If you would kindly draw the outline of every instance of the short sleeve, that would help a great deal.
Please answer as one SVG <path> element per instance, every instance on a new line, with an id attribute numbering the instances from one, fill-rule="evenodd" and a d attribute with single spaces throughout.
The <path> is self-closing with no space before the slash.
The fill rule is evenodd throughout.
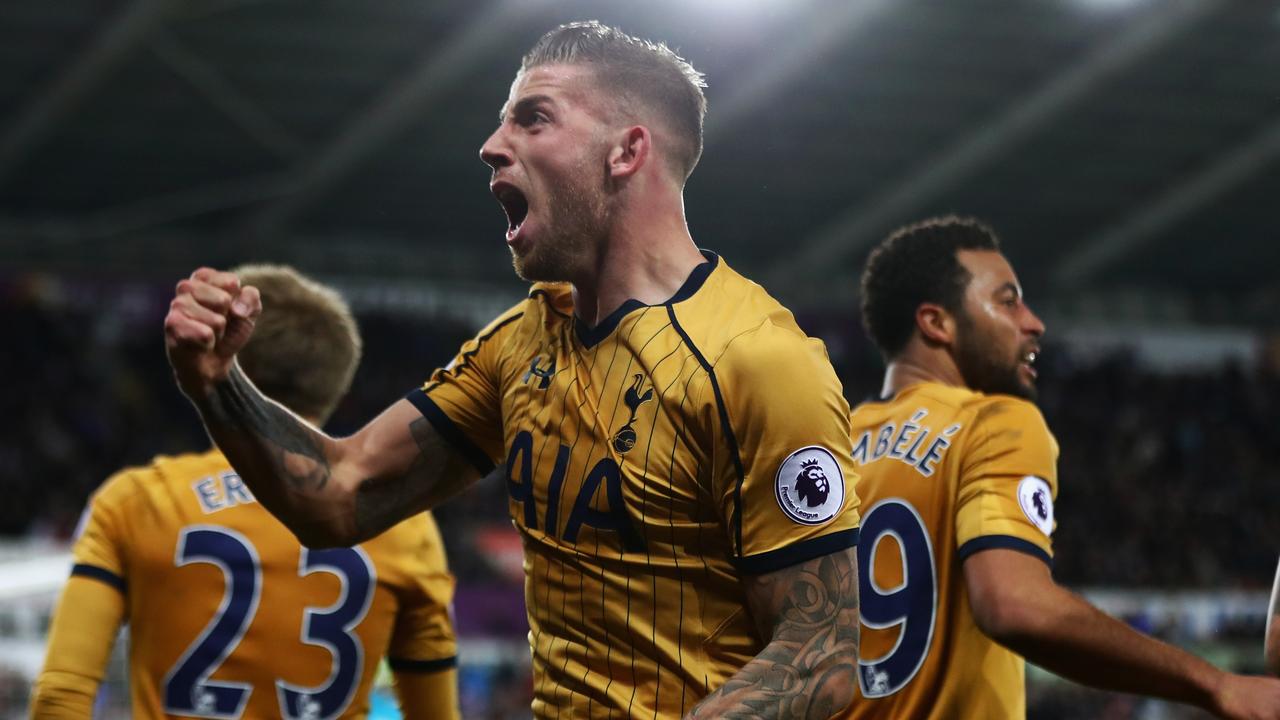
<path id="1" fill-rule="evenodd" d="M 406 573 L 409 584 L 400 598 L 400 605 L 387 655 L 390 666 L 397 671 L 432 672 L 456 666 L 457 644 L 452 615 L 452 604 L 455 582 L 448 570 L 442 538 L 432 516 L 427 513 L 412 519 L 413 529 L 421 541 L 410 559 L 410 571 Z"/>
<path id="2" fill-rule="evenodd" d="M 725 414 L 725 433 L 735 467 L 730 480 L 717 490 L 723 520 L 733 535 L 730 540 L 737 553 L 734 566 L 746 574 L 768 573 L 857 545 L 859 506 L 848 425 L 849 408 L 822 343 L 793 329 L 768 322 L 734 339 L 713 368 Z"/>
<path id="3" fill-rule="evenodd" d="M 422 388 L 410 392 L 408 398 L 434 427 L 444 437 L 483 475 L 491 471 L 502 458 L 503 446 L 501 401 L 502 389 L 501 365 L 503 348 L 512 335 L 517 331 L 528 304 L 527 300 L 497 318 L 472 339 L 466 342 L 451 362 L 445 367 L 436 371 Z"/>
<path id="4" fill-rule="evenodd" d="M 1039 410 L 1031 403 L 1014 398 L 1000 398 L 982 407 L 975 416 L 968 440 L 958 483 L 956 538 L 960 560 L 985 549 L 1006 548 L 1026 552 L 1051 564 L 1052 558 L 1051 536 L 1055 525 L 1053 508 L 1057 493 L 1057 444 Z"/>

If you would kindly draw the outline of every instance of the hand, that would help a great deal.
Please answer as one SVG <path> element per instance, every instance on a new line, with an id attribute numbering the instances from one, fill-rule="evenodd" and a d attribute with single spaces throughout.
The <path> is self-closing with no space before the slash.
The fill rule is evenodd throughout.
<path id="1" fill-rule="evenodd" d="M 252 334 L 256 319 L 261 311 L 261 300 L 257 289 L 249 286 L 242 287 L 234 274 L 201 267 L 188 278 L 179 282 L 164 323 L 166 350 L 180 388 L 191 398 L 198 401 L 208 395 L 213 385 L 225 379 L 233 367 L 236 353 L 245 346 Z"/>
<path id="2" fill-rule="evenodd" d="M 1216 689 L 1214 713 L 1221 717 L 1242 720 L 1280 720 L 1280 679 L 1257 676 L 1249 676 L 1226 673 Z"/>

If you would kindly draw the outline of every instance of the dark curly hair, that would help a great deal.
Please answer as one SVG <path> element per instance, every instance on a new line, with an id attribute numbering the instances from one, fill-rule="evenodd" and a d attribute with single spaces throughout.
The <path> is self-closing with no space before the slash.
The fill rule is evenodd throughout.
<path id="1" fill-rule="evenodd" d="M 956 257 L 959 250 L 1000 250 L 998 238 L 990 227 L 974 218 L 949 215 L 924 220 L 895 230 L 871 252 L 861 278 L 861 307 L 864 326 L 887 360 L 894 358 L 905 348 L 914 331 L 916 309 L 923 303 L 935 303 L 953 312 L 959 312 L 970 275 Z"/>

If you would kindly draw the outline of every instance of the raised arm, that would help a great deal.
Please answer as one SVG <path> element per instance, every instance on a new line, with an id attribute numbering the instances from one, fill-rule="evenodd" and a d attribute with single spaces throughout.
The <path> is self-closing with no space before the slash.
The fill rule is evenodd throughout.
<path id="1" fill-rule="evenodd" d="M 1199 706 L 1225 718 L 1280 719 L 1280 680 L 1230 674 L 1191 654 L 1131 629 L 1054 582 L 1045 562 L 1016 550 L 990 549 L 969 556 L 962 569 L 975 619 L 983 632 L 1041 667 L 1074 681 L 1105 689 L 1160 697 Z"/>
<path id="2" fill-rule="evenodd" d="M 373 536 L 402 519 L 436 504 L 476 478 L 476 471 L 455 452 L 411 403 L 399 401 L 350 438 L 333 439 L 259 392 L 237 366 L 234 356 L 248 341 L 262 307 L 255 288 L 242 287 L 234 274 L 203 268 L 179 283 L 165 322 L 166 349 L 179 386 L 196 407 L 210 435 L 260 501 L 308 546 L 351 545 Z"/>
<path id="3" fill-rule="evenodd" d="M 851 548 L 747 580 L 748 602 L 760 632 L 769 641 L 763 650 L 720 688 L 708 696 L 691 711 L 688 718 L 830 718 L 845 709 L 854 698 L 857 674 L 859 625 L 856 548 Z"/>

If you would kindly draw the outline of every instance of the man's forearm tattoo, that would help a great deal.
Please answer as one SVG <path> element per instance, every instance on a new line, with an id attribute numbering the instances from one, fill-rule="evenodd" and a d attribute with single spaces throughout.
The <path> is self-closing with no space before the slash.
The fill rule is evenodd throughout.
<path id="1" fill-rule="evenodd" d="M 323 489 L 330 479 L 331 469 L 321 441 L 315 431 L 286 410 L 262 396 L 237 368 L 222 382 L 217 384 L 207 406 L 206 419 L 215 438 L 223 428 L 249 434 L 265 454 L 273 474 L 284 479 L 292 490 L 313 491 Z"/>
<path id="2" fill-rule="evenodd" d="M 851 699 L 856 676 L 849 664 L 855 663 L 859 628 L 856 555 L 853 551 L 828 555 L 769 576 L 770 607 L 776 608 L 771 638 L 766 632 L 766 648 L 723 686 L 709 696 L 691 713 L 691 717 L 758 718 L 828 718 L 844 709 Z"/>

